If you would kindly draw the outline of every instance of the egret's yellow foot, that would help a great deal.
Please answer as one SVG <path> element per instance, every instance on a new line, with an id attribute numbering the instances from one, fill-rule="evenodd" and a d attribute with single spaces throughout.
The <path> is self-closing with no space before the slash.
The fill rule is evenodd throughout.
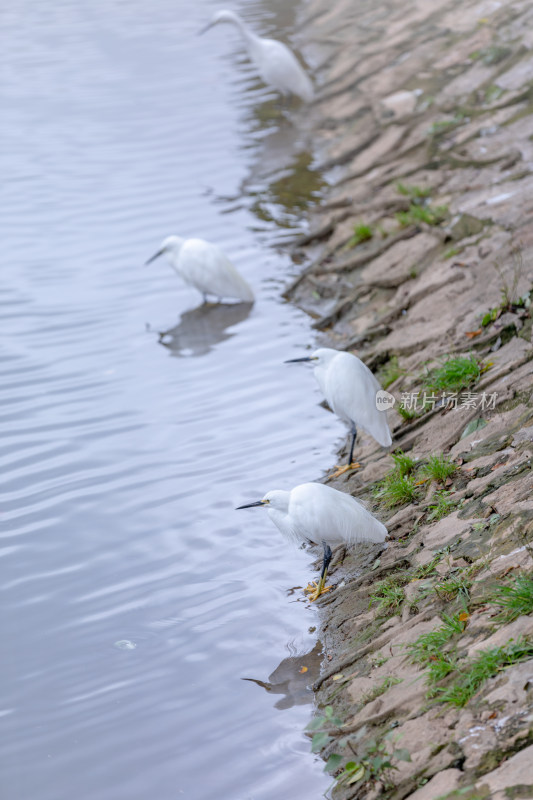
<path id="1" fill-rule="evenodd" d="M 356 469 L 361 467 L 360 463 L 356 462 L 351 463 L 343 466 L 337 466 L 335 472 L 328 476 L 330 478 L 336 478 L 348 471 Z"/>
<path id="2" fill-rule="evenodd" d="M 333 586 L 326 586 L 322 585 L 326 582 L 321 580 L 317 582 L 315 581 L 311 582 L 304 590 L 305 593 L 310 595 L 308 599 L 313 603 L 320 595 L 332 590 Z"/>

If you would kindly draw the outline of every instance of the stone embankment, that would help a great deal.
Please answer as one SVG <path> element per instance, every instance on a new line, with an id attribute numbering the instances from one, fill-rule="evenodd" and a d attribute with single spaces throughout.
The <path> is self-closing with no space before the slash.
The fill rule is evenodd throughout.
<path id="1" fill-rule="evenodd" d="M 287 297 L 312 314 L 320 342 L 357 353 L 376 373 L 397 402 L 389 413 L 393 434 L 392 454 L 384 451 L 363 434 L 356 454 L 362 467 L 329 482 L 363 500 L 387 523 L 391 542 L 381 553 L 370 549 L 339 558 L 331 577 L 337 588 L 319 601 L 326 664 L 315 686 L 318 710 L 312 733 L 314 749 L 328 759 L 334 798 L 486 798 L 533 797 L 533 395 L 533 356 L 530 307 L 533 283 L 533 5 L 530 0 L 467 2 L 309 0 L 304 27 L 310 56 L 320 60 L 321 87 L 315 108 L 322 165 L 334 185 L 327 200 L 312 213 L 310 231 L 294 248 L 309 265 L 287 290 Z"/>

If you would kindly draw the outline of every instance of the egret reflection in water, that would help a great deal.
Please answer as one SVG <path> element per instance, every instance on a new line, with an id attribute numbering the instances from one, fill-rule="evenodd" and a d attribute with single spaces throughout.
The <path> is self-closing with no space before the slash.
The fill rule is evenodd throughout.
<path id="1" fill-rule="evenodd" d="M 173 355 L 183 357 L 204 355 L 210 352 L 214 346 L 232 337 L 234 333 L 231 328 L 247 319 L 253 307 L 253 303 L 236 303 L 232 304 L 212 303 L 202 303 L 201 305 L 182 314 L 176 326 L 159 334 L 159 342 L 169 349 Z"/>
<path id="2" fill-rule="evenodd" d="M 242 679 L 255 683 L 273 694 L 280 694 L 284 696 L 275 703 L 275 708 L 281 710 L 289 708 L 295 705 L 301 705 L 313 702 L 312 684 L 319 677 L 322 658 L 322 643 L 318 640 L 311 651 L 298 655 L 292 655 L 282 660 L 276 669 L 272 672 L 267 681 L 251 678 Z"/>

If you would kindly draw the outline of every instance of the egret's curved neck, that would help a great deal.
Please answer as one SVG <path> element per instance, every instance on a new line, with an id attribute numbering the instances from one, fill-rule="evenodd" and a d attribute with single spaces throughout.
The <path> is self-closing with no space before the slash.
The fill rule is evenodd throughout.
<path id="1" fill-rule="evenodd" d="M 233 12 L 228 12 L 227 21 L 236 25 L 240 32 L 248 48 L 253 48 L 259 41 L 259 37 L 252 33 L 252 32 L 245 24 L 239 15 Z"/>
<path id="2" fill-rule="evenodd" d="M 317 364 L 314 368 L 314 375 L 321 389 L 324 394 L 326 393 L 326 379 L 327 365 L 323 364 Z"/>
<path id="3" fill-rule="evenodd" d="M 278 508 L 269 507 L 267 512 L 271 520 L 282 533 L 283 534 L 290 539 L 294 538 L 294 534 L 289 520 L 287 511 L 278 509 Z"/>
<path id="4" fill-rule="evenodd" d="M 175 271 L 179 274 L 178 263 L 180 253 L 184 243 L 185 243 L 185 239 L 176 237 L 175 241 L 172 246 L 172 249 L 168 253 L 168 260 L 171 265 Z"/>

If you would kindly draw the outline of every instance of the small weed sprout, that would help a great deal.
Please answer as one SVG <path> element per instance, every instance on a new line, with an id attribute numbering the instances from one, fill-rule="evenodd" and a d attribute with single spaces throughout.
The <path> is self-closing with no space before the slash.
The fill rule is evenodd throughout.
<path id="1" fill-rule="evenodd" d="M 306 727 L 306 732 L 313 733 L 312 740 L 311 749 L 313 753 L 317 753 L 329 744 L 333 740 L 332 732 L 332 728 L 339 730 L 343 724 L 343 720 L 336 716 L 332 706 L 326 706 L 324 710 L 324 714 L 315 716 Z"/>
<path id="2" fill-rule="evenodd" d="M 362 705 L 365 705 L 384 694 L 393 686 L 402 682 L 402 679 L 392 676 L 386 676 L 380 684 L 376 685 L 373 689 L 363 695 L 361 699 Z"/>
<path id="3" fill-rule="evenodd" d="M 499 305 L 492 308 L 483 315 L 481 322 L 482 327 L 486 327 L 499 318 L 502 313 L 519 309 L 524 309 L 528 307 L 530 300 L 530 294 L 529 292 L 521 297 L 518 294 L 518 286 L 523 275 L 524 269 L 522 254 L 520 247 L 516 246 L 511 250 L 513 262 L 510 279 L 506 278 L 500 263 L 493 264 L 500 280 L 500 288 L 501 300 Z"/>
<path id="4" fill-rule="evenodd" d="M 370 740 L 366 746 L 363 756 L 357 762 L 353 761 L 347 762 L 344 769 L 337 779 L 338 786 L 350 786 L 361 781 L 374 783 L 378 781 L 382 782 L 386 790 L 394 787 L 391 778 L 390 771 L 397 769 L 393 761 L 411 761 L 410 752 L 404 748 L 395 748 L 390 754 L 388 744 L 392 737 L 391 732 L 379 740 L 375 739 Z"/>
<path id="5" fill-rule="evenodd" d="M 436 492 L 433 498 L 433 502 L 428 507 L 428 512 L 427 521 L 430 522 L 437 521 L 443 518 L 453 511 L 458 506 L 458 501 L 451 497 L 452 493 L 445 490 L 441 490 Z"/>
<path id="6" fill-rule="evenodd" d="M 413 580 L 420 580 L 428 577 L 432 575 L 435 571 L 436 567 L 440 562 L 445 554 L 448 554 L 444 552 L 437 552 L 435 556 L 428 563 L 418 566 L 415 570 L 413 574 Z"/>
<path id="7" fill-rule="evenodd" d="M 451 247 L 453 248 L 448 249 L 443 255 L 443 259 L 448 259 L 452 258 L 457 255 L 458 255 L 462 252 L 461 248 Z"/>
<path id="8" fill-rule="evenodd" d="M 511 252 L 513 261 L 512 274 L 510 281 L 505 278 L 500 264 L 496 263 L 495 267 L 501 282 L 501 286 L 500 290 L 502 299 L 501 304 L 505 310 L 510 310 L 513 305 L 517 303 L 519 299 L 517 291 L 519 283 L 524 271 L 522 253 L 519 247 L 514 247 Z"/>
<path id="9" fill-rule="evenodd" d="M 367 241 L 373 238 L 374 232 L 372 226 L 365 224 L 360 223 L 354 227 L 354 233 L 348 242 L 347 245 L 348 248 L 352 248 L 363 242 Z"/>
<path id="10" fill-rule="evenodd" d="M 377 668 L 383 665 L 389 660 L 388 657 L 382 656 L 378 656 L 375 658 L 370 660 L 370 664 L 372 668 Z"/>

